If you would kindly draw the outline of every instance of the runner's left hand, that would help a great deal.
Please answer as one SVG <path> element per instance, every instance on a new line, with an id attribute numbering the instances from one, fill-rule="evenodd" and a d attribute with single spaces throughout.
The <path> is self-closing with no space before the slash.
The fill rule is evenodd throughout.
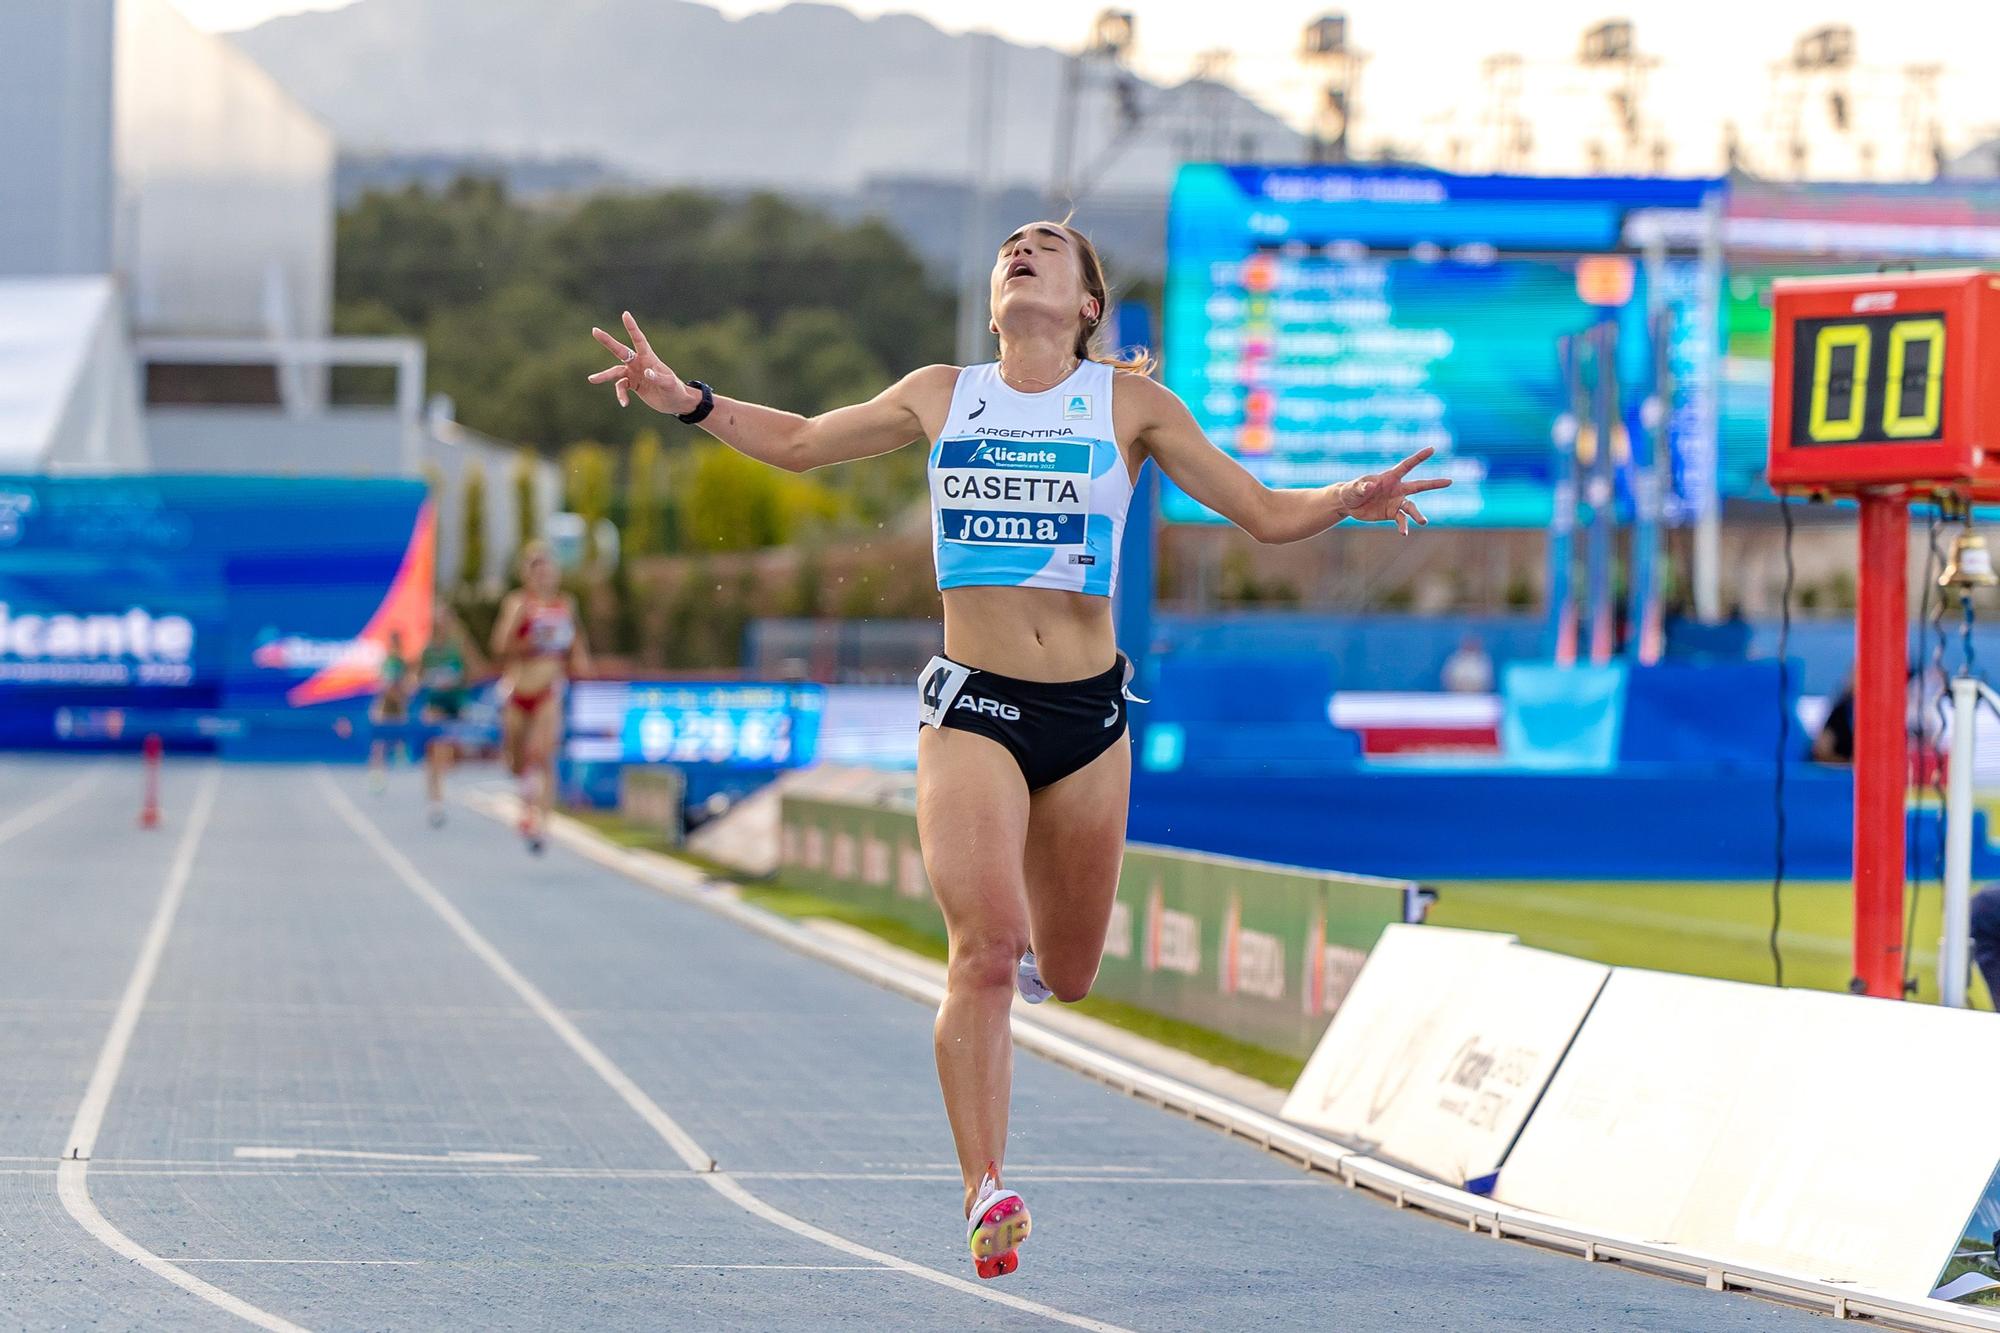
<path id="1" fill-rule="evenodd" d="M 1427 446 L 1386 471 L 1357 478 L 1339 485 L 1339 504 L 1344 516 L 1367 522 L 1395 521 L 1400 531 L 1407 536 L 1412 519 L 1421 526 L 1429 522 L 1409 496 L 1419 493 L 1444 488 L 1452 484 L 1448 477 L 1407 481 L 1406 476 L 1413 468 L 1431 457 L 1435 450 Z"/>

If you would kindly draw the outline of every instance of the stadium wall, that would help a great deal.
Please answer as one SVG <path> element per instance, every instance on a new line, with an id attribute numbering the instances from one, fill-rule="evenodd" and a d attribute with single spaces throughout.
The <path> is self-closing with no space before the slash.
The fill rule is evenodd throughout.
<path id="1" fill-rule="evenodd" d="M 1420 892 L 1408 882 L 1349 876 L 1135 845 L 1126 853 L 1095 993 L 1302 1058 L 1309 1055 L 1386 926 L 1414 919 L 1421 911 Z M 789 883 L 900 921 L 938 939 L 945 935 L 918 847 L 915 816 L 908 810 L 786 796 L 781 809 L 782 872 Z"/>

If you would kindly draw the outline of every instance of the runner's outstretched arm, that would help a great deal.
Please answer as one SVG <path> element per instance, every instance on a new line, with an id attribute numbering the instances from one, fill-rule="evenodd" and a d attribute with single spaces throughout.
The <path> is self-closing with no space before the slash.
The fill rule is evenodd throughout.
<path id="1" fill-rule="evenodd" d="M 868 401 L 808 417 L 718 395 L 701 428 L 746 456 L 792 472 L 883 454 L 924 438 L 925 430 L 916 405 L 922 398 L 948 392 L 957 368 L 937 364 L 916 370 Z M 693 411 L 701 401 L 701 391 L 689 387 L 652 349 L 631 313 L 622 315 L 630 345 L 597 327 L 591 333 L 621 363 L 587 377 L 592 383 L 613 385 L 622 407 L 634 396 L 663 414 L 682 415 Z"/>

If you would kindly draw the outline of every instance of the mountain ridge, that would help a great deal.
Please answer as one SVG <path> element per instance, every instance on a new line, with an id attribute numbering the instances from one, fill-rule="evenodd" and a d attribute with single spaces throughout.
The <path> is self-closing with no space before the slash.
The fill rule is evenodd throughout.
<path id="1" fill-rule="evenodd" d="M 994 103 L 1006 117 L 994 128 L 991 185 L 1050 187 L 1068 57 L 1052 48 L 1017 44 L 983 34 L 951 34 L 909 13 L 864 18 L 836 5 L 805 2 L 735 18 L 686 0 L 361 0 L 345 8 L 279 17 L 230 38 L 330 127 L 345 150 L 592 158 L 643 182 L 850 190 L 880 175 L 969 180 L 975 69 L 981 47 L 993 43 Z M 1302 156 L 1302 137 L 1231 88 L 1193 80 L 1170 88 L 1132 77 L 1125 97 L 1142 112 L 1142 129 L 1120 141 L 1121 99 L 1099 76 L 1076 98 L 1077 162 L 1110 161 L 1090 188 L 1163 192 L 1180 160 L 1221 154 L 1284 161 Z"/>

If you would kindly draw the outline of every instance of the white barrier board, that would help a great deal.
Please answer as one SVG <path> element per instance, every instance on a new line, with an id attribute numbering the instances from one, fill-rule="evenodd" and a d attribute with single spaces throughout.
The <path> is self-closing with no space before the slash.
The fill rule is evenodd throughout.
<path id="1" fill-rule="evenodd" d="M 1385 931 L 1286 1102 L 1283 1116 L 1455 1185 L 1479 1190 L 1499 1167 L 1610 972 L 1609 967 L 1519 946 L 1511 936 L 1425 927 L 1391 926 Z"/>
<path id="2" fill-rule="evenodd" d="M 1930 1007 L 1617 968 L 1501 1172 L 1495 1195 L 1506 1202 L 1593 1228 L 1915 1298 L 1930 1295 L 2000 1157 L 2000 1017 Z"/>

